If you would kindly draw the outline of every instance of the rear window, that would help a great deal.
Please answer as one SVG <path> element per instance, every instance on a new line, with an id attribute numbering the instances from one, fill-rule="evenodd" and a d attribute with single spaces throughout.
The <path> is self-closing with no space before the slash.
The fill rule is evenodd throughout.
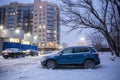
<path id="1" fill-rule="evenodd" d="M 96 49 L 95 49 L 92 47 L 90 48 L 92 52 L 97 52 Z"/>
<path id="2" fill-rule="evenodd" d="M 85 52 L 89 52 L 89 49 L 86 47 L 77 47 L 79 48 L 74 48 L 74 52 L 76 53 Z"/>

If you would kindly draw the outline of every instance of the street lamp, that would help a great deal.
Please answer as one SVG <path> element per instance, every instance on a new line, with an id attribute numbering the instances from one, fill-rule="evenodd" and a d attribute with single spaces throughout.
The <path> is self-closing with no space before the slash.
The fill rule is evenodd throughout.
<path id="1" fill-rule="evenodd" d="M 20 33 L 20 31 L 21 30 L 17 29 L 15 31 L 16 34 Z"/>
<path id="2" fill-rule="evenodd" d="M 81 41 L 85 41 L 85 37 L 81 37 L 80 40 Z"/>
<path id="3" fill-rule="evenodd" d="M 85 46 L 86 45 L 86 41 L 85 37 L 80 37 L 80 40 L 79 45 L 81 46 Z"/>
<path id="4" fill-rule="evenodd" d="M 32 35 L 28 32 L 27 35 L 28 36 Z"/>
<path id="5" fill-rule="evenodd" d="M 60 45 L 60 49 L 64 48 L 62 47 L 64 46 Z"/>
<path id="6" fill-rule="evenodd" d="M 34 36 L 35 41 L 37 38 L 37 36 Z"/>
<path id="7" fill-rule="evenodd" d="M 2 24 L 0 27 L 0 30 L 4 29 L 3 28 Z"/>

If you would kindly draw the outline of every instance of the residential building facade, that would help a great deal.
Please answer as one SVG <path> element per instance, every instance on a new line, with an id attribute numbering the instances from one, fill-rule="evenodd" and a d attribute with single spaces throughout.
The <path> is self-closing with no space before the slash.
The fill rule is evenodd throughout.
<path id="1" fill-rule="evenodd" d="M 39 48 L 39 50 L 55 50 L 59 49 L 60 41 L 60 35 L 59 18 L 59 10 L 57 5 L 52 3 L 46 2 L 41 2 L 41 0 L 34 0 L 34 3 L 32 4 L 23 4 L 15 2 L 10 3 L 9 5 L 5 5 L 1 7 L 0 8 L 0 25 L 4 26 L 4 28 L 16 28 L 14 29 L 18 28 L 23 29 L 25 33 L 31 33 L 32 35 L 36 35 L 40 38 L 40 42 L 38 46 Z"/>
<path id="2" fill-rule="evenodd" d="M 20 4 L 16 2 L 12 2 L 12 3 L 9 4 L 11 5 L 6 5 L 1 7 L 0 10 L 0 24 L 4 26 L 4 28 L 21 28 L 25 31 L 23 32 L 31 32 L 32 34 L 33 19 L 33 11 L 34 7 L 33 4 Z"/>
<path id="3" fill-rule="evenodd" d="M 39 43 L 39 47 L 42 51 L 43 49 L 48 50 L 53 50 L 57 48 L 59 48 L 60 40 L 60 35 L 59 20 L 59 10 L 56 4 L 51 3 L 47 2 L 42 2 L 39 0 L 35 0 L 34 5 L 34 9 L 33 22 L 34 24 L 33 29 L 33 33 L 34 35 L 38 35 L 40 37 L 40 41 L 42 42 Z"/>

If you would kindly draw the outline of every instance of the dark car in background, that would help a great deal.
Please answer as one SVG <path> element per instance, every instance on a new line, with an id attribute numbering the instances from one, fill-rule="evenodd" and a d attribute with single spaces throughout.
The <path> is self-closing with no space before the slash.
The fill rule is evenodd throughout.
<path id="1" fill-rule="evenodd" d="M 56 53 L 48 54 L 44 55 L 41 60 L 41 65 L 45 66 L 46 67 L 49 69 L 53 69 L 57 67 L 58 66 L 64 65 L 64 66 L 68 65 L 67 66 L 71 65 L 69 66 L 74 65 L 74 66 L 76 65 L 80 65 L 84 66 L 85 69 L 93 69 L 95 66 L 96 65 L 100 64 L 100 61 L 98 53 L 93 47 L 83 46 L 77 46 L 73 47 L 69 47 L 62 50 Z"/>
<path id="2" fill-rule="evenodd" d="M 6 59 L 9 57 L 13 58 L 24 57 L 25 57 L 25 54 L 22 52 L 23 51 L 17 48 L 7 48 L 9 49 L 4 49 L 6 50 L 2 51 L 2 56 Z"/>
<path id="3" fill-rule="evenodd" d="M 38 56 L 38 51 L 34 49 L 27 49 L 29 50 L 25 50 L 24 53 L 26 56 Z"/>

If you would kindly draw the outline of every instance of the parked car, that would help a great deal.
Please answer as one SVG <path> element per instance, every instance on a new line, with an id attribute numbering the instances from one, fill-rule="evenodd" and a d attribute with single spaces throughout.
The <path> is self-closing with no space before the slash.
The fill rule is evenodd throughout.
<path id="1" fill-rule="evenodd" d="M 40 53 L 41 55 L 53 53 L 53 51 L 40 51 Z"/>
<path id="2" fill-rule="evenodd" d="M 38 51 L 34 49 L 29 49 L 25 51 L 24 52 L 26 56 L 38 56 Z"/>
<path id="3" fill-rule="evenodd" d="M 49 54 L 54 52 L 52 51 L 45 51 L 44 55 L 45 54 Z"/>
<path id="4" fill-rule="evenodd" d="M 73 47 L 69 47 L 62 50 L 56 53 L 49 54 L 45 55 L 41 58 L 41 65 L 47 67 L 49 69 L 53 69 L 57 67 L 57 66 L 66 65 L 64 66 L 69 65 L 82 65 L 85 67 L 83 68 L 89 69 L 93 69 L 95 66 L 96 65 L 100 64 L 100 61 L 98 53 L 93 47 L 83 46 L 77 46 Z"/>
<path id="5" fill-rule="evenodd" d="M 25 54 L 22 52 L 23 51 L 17 48 L 9 48 L 7 49 L 3 51 L 2 50 L 2 55 L 5 59 L 9 57 L 13 58 L 24 57 L 25 57 Z"/>

